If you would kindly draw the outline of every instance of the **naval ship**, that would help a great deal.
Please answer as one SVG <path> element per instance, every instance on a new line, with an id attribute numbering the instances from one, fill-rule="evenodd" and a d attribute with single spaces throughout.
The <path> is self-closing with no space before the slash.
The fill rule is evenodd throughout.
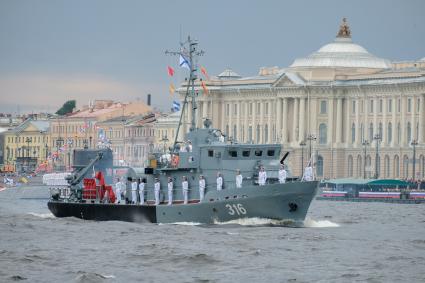
<path id="1" fill-rule="evenodd" d="M 289 153 L 282 150 L 281 144 L 242 144 L 230 139 L 219 129 L 213 128 L 210 119 L 204 119 L 202 128 L 197 128 L 195 122 L 196 112 L 196 95 L 194 84 L 197 78 L 195 65 L 190 63 L 190 74 L 175 140 L 169 154 L 172 158 L 164 158 L 164 154 L 152 154 L 143 175 L 138 177 L 146 179 L 145 196 L 146 203 L 140 204 L 130 199 L 124 204 L 114 203 L 115 196 L 111 186 L 106 185 L 112 183 L 112 153 L 109 148 L 74 150 L 74 171 L 68 178 L 69 187 L 53 190 L 47 206 L 56 217 L 74 217 L 97 221 L 113 220 L 135 222 L 168 223 L 190 222 L 209 224 L 220 222 L 226 222 L 243 218 L 257 218 L 281 220 L 296 225 L 304 221 L 310 205 L 318 190 L 318 181 L 303 181 L 293 178 L 284 183 L 278 182 L 278 170 L 285 161 Z M 189 132 L 185 136 L 185 142 L 177 140 L 185 109 L 190 107 L 191 113 L 191 124 Z M 189 38 L 187 42 L 190 49 L 186 52 L 188 62 L 194 62 L 194 56 L 200 53 L 196 49 L 197 43 Z M 189 201 L 185 204 L 183 200 L 182 177 L 186 177 L 189 184 Z M 168 205 L 167 183 L 171 176 L 174 185 L 172 205 Z M 265 168 L 268 177 L 266 185 L 259 186 L 258 174 L 261 167 Z M 200 201 L 199 188 L 199 179 L 202 174 L 206 182 L 205 197 Z M 155 179 L 160 181 L 160 203 L 155 206 L 154 185 Z M 241 189 L 236 187 L 236 170 L 240 171 L 243 177 Z M 216 181 L 219 172 L 223 179 L 223 190 L 217 190 Z M 97 183 L 91 176 L 92 171 L 101 173 Z M 180 51 L 169 53 L 184 55 Z M 186 149 L 187 141 L 192 145 Z"/>

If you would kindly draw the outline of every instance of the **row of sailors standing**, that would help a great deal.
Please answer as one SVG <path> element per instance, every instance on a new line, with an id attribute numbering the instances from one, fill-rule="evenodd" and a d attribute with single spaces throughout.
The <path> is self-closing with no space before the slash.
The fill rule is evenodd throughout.
<path id="1" fill-rule="evenodd" d="M 145 203 L 145 196 L 146 180 L 144 177 L 139 184 L 136 179 L 132 179 L 131 186 L 131 199 L 133 204 L 136 204 L 138 199 L 137 194 L 138 193 L 141 205 Z M 125 192 L 126 188 L 126 184 L 118 179 L 115 185 L 116 193 L 116 202 L 121 204 L 122 198 L 121 194 Z M 188 204 L 189 185 L 187 177 L 183 175 L 182 180 L 182 184 L 183 203 Z M 174 185 L 172 177 L 168 177 L 167 187 L 168 199 L 168 205 L 173 204 L 173 195 Z M 160 201 L 160 197 L 161 185 L 159 179 L 155 177 L 154 188 L 155 205 L 159 205 Z M 199 192 L 200 202 L 202 202 L 204 198 L 206 186 L 206 182 L 204 176 L 200 174 L 199 179 Z M 259 186 L 264 186 L 267 181 L 267 174 L 264 167 L 260 167 L 258 180 Z M 236 169 L 235 184 L 236 188 L 242 188 L 243 178 L 240 169 Z M 216 187 L 217 191 L 222 191 L 224 182 L 222 174 L 217 172 Z M 287 173 L 282 164 L 279 173 L 279 183 L 285 183 L 287 177 Z"/>

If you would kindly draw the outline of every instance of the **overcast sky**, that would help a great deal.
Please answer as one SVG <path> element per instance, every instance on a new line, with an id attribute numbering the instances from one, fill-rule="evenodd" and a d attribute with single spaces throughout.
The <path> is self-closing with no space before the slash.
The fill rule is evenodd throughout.
<path id="1" fill-rule="evenodd" d="M 76 99 L 78 105 L 86 104 L 91 99 L 111 99 L 125 101 L 140 99 L 145 100 L 147 92 L 153 95 L 153 105 L 165 109 L 170 108 L 172 99 L 168 91 L 168 86 L 172 81 L 176 86 L 184 77 L 183 70 L 172 78 L 167 76 L 167 65 L 176 66 L 178 59 L 164 54 L 165 49 L 178 49 L 180 36 L 185 37 L 189 34 L 199 40 L 200 46 L 206 53 L 201 59 L 209 74 L 214 75 L 229 67 L 243 76 L 256 75 L 261 66 L 289 66 L 295 58 L 306 56 L 334 39 L 342 18 L 347 17 L 352 33 L 353 41 L 363 46 L 372 54 L 395 61 L 404 60 L 415 60 L 425 57 L 425 0 L 378 1 L 366 0 L 336 1 L 220 1 L 181 1 L 75 0 L 71 1 L 59 0 L 44 1 L 0 0 L 0 112 L 56 111 L 66 100 Z"/>

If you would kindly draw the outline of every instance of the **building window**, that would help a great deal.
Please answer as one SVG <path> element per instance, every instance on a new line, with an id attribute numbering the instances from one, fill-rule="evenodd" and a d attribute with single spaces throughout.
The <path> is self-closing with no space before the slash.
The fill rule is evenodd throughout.
<path id="1" fill-rule="evenodd" d="M 392 99 L 389 99 L 388 102 L 388 112 L 391 113 L 392 113 Z"/>
<path id="2" fill-rule="evenodd" d="M 267 123 L 264 127 L 264 143 L 268 143 L 268 126 Z"/>
<path id="3" fill-rule="evenodd" d="M 233 137 L 236 141 L 237 137 L 237 127 L 238 126 L 234 125 L 233 130 Z"/>
<path id="4" fill-rule="evenodd" d="M 411 111 L 411 98 L 408 98 L 407 103 L 407 110 L 409 114 Z"/>
<path id="5" fill-rule="evenodd" d="M 356 165 L 357 173 L 357 177 L 359 177 L 359 178 L 363 176 L 362 173 L 362 165 L 363 167 L 362 159 L 361 155 L 358 155 L 357 158 L 357 167 Z"/>
<path id="6" fill-rule="evenodd" d="M 420 105 L 421 101 L 420 98 L 417 98 L 417 112 L 421 111 L 420 110 Z"/>
<path id="7" fill-rule="evenodd" d="M 352 114 L 355 114 L 356 112 L 356 101 L 352 101 Z"/>
<path id="8" fill-rule="evenodd" d="M 253 105 L 252 103 L 249 103 L 249 115 L 251 116 L 252 115 Z"/>
<path id="9" fill-rule="evenodd" d="M 268 109 L 269 103 L 265 103 L 265 115 L 268 115 Z"/>
<path id="10" fill-rule="evenodd" d="M 237 106 L 239 105 L 235 104 L 234 104 L 233 108 L 233 112 L 236 116 L 237 114 Z"/>
<path id="11" fill-rule="evenodd" d="M 348 158 L 348 175 L 349 177 L 353 177 L 353 158 L 350 154 Z"/>
<path id="12" fill-rule="evenodd" d="M 320 104 L 320 114 L 326 114 L 327 112 L 327 101 L 321 101 Z"/>
<path id="13" fill-rule="evenodd" d="M 257 125 L 256 134 L 256 139 L 257 141 L 255 142 L 260 143 L 260 136 L 261 132 L 260 125 Z"/>
<path id="14" fill-rule="evenodd" d="M 251 142 L 253 141 L 253 133 L 252 126 L 249 126 L 248 131 L 248 141 Z"/>
<path id="15" fill-rule="evenodd" d="M 374 130 L 373 127 L 373 123 L 370 123 L 369 128 L 369 140 L 372 141 L 373 139 Z"/>
<path id="16" fill-rule="evenodd" d="M 364 100 L 361 100 L 361 102 L 360 109 L 361 107 L 360 112 L 363 113 L 364 113 Z"/>
<path id="17" fill-rule="evenodd" d="M 403 160 L 403 176 L 404 178 L 408 178 L 409 176 L 408 177 L 409 167 L 409 157 L 406 155 L 404 155 Z"/>
<path id="18" fill-rule="evenodd" d="M 387 139 L 390 144 L 392 141 L 392 124 L 390 121 L 388 124 L 388 128 L 387 135 L 388 133 Z"/>
<path id="19" fill-rule="evenodd" d="M 399 98 L 397 102 L 398 113 L 402 112 L 401 111 L 401 101 Z"/>
<path id="20" fill-rule="evenodd" d="M 262 104 L 258 103 L 256 105 L 256 114 L 259 115 L 260 115 L 260 111 L 261 105 Z"/>
<path id="21" fill-rule="evenodd" d="M 226 134 L 228 137 L 230 133 L 229 130 L 229 125 L 226 125 Z"/>
<path id="22" fill-rule="evenodd" d="M 226 104 L 226 116 L 229 116 L 230 114 L 230 105 L 228 104 Z"/>
<path id="23" fill-rule="evenodd" d="M 351 129 L 351 142 L 354 143 L 355 141 L 356 135 L 355 137 L 355 133 L 356 127 L 355 129 L 355 125 L 353 122 Z"/>
<path id="24" fill-rule="evenodd" d="M 364 130 L 364 126 L 362 122 L 360 128 L 361 141 L 363 142 L 365 139 Z"/>
<path id="25" fill-rule="evenodd" d="M 369 109 L 370 113 L 373 113 L 374 111 L 374 100 L 370 100 Z"/>
<path id="26" fill-rule="evenodd" d="M 383 111 L 383 101 L 381 98 L 379 101 L 379 113 L 382 113 Z"/>
<path id="27" fill-rule="evenodd" d="M 381 121 L 378 126 L 378 134 L 382 139 L 383 135 L 383 126 Z"/>
<path id="28" fill-rule="evenodd" d="M 407 124 L 407 141 L 410 143 L 412 137 L 412 133 L 411 124 L 409 121 Z"/>
<path id="29" fill-rule="evenodd" d="M 240 131 L 240 140 L 243 141 L 244 141 L 245 137 L 244 132 L 244 127 L 242 124 Z"/>
<path id="30" fill-rule="evenodd" d="M 324 161 L 322 156 L 320 154 L 317 159 L 317 176 L 319 177 L 323 177 L 323 167 L 324 167 L 323 165 Z"/>
<path id="31" fill-rule="evenodd" d="M 322 144 L 326 144 L 327 142 L 327 128 L 326 124 L 323 123 L 319 125 L 319 143 Z"/>
<path id="32" fill-rule="evenodd" d="M 387 179 L 390 175 L 390 159 L 388 155 L 386 155 L 384 159 L 384 175 Z"/>
<path id="33" fill-rule="evenodd" d="M 400 123 L 398 123 L 397 128 L 397 143 L 400 144 L 401 140 L 401 128 Z"/>

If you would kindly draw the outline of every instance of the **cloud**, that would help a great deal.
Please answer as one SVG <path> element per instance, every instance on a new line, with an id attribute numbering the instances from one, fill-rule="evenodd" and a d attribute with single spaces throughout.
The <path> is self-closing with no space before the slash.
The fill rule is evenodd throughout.
<path id="1" fill-rule="evenodd" d="M 111 99 L 117 101 L 134 101 L 138 99 L 144 100 L 147 93 L 159 93 L 163 92 L 164 86 L 157 84 L 125 82 L 95 74 L 74 74 L 70 75 L 58 74 L 18 74 L 14 75 L 0 76 L 0 105 L 6 105 L 15 106 L 12 111 L 16 110 L 17 105 L 22 105 L 21 110 L 33 106 L 35 109 L 48 108 L 58 109 L 65 101 L 76 98 L 78 106 L 87 104 L 89 100 L 100 99 Z M 161 101 L 157 101 L 153 105 L 163 107 Z M 1 111 L 6 111 L 2 108 Z"/>

